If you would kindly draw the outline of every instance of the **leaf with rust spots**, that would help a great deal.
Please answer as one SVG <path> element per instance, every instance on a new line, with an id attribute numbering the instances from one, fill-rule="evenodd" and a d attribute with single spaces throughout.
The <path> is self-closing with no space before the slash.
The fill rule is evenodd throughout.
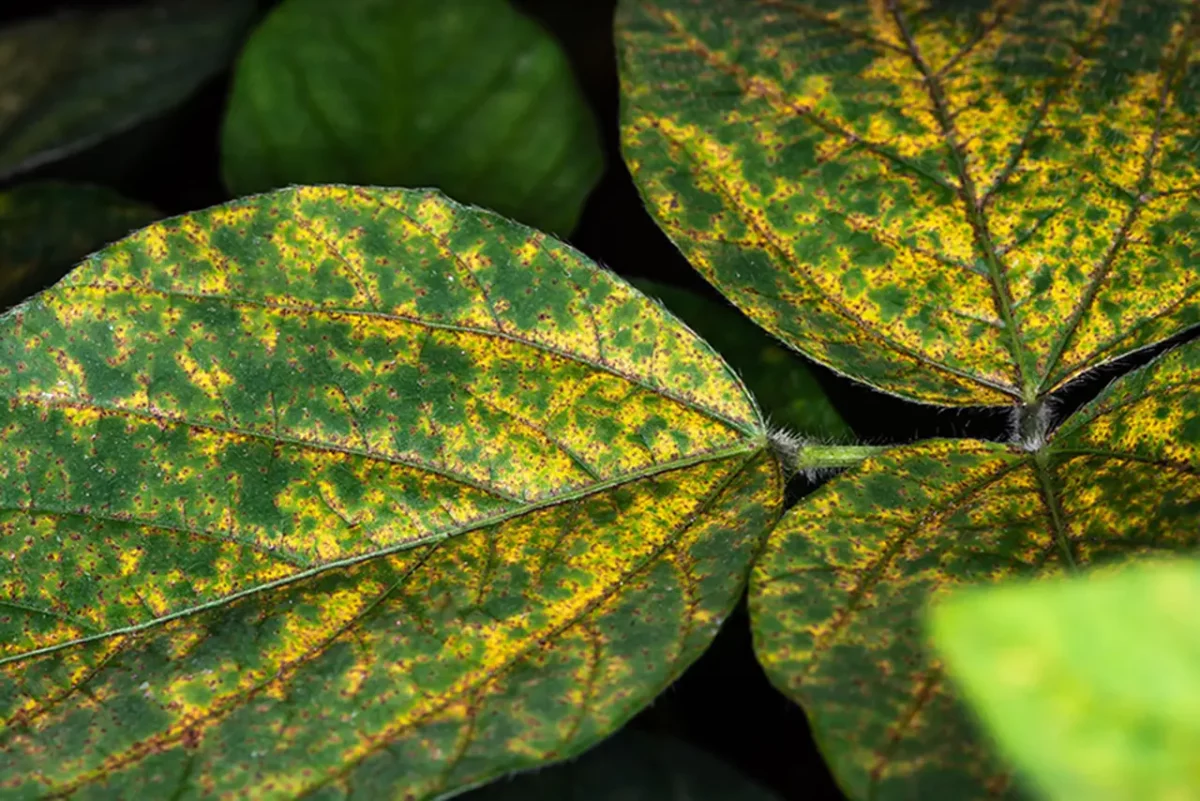
<path id="1" fill-rule="evenodd" d="M 1009 780 L 995 765 L 928 655 L 920 612 L 929 598 L 964 583 L 992 581 L 1012 576 L 1038 576 L 1145 555 L 1193 550 L 1200 542 L 1196 524 L 1200 498 L 1200 344 L 1199 340 L 1173 350 L 1111 384 L 1098 398 L 1075 414 L 1035 453 L 972 440 L 930 442 L 896 448 L 831 481 L 784 516 L 752 574 L 750 601 L 757 655 L 774 683 L 804 706 L 830 767 L 851 798 L 879 801 L 919 798 L 977 799 L 1015 796 Z"/>
<path id="2" fill-rule="evenodd" d="M 819 362 L 879 389 L 918 401 L 952 405 L 1033 403 L 1093 367 L 1200 323 L 1197 216 L 1200 210 L 1198 6 L 1179 0 L 957 3 L 751 0 L 623 0 L 617 20 L 622 82 L 624 155 L 654 217 L 699 271 L 755 321 Z"/>
<path id="3" fill-rule="evenodd" d="M 129 7 L 77 9 L 0 28 L 0 179 L 82 150 L 109 136 L 128 129 L 177 105 L 225 65 L 234 53 L 255 5 L 247 0 L 158 0 Z"/>
<path id="4" fill-rule="evenodd" d="M 199 796 L 335 794 L 424 799 L 578 752 L 617 728 L 672 680 L 706 646 L 742 590 L 750 561 L 779 512 L 783 483 L 758 410 L 735 374 L 708 346 L 656 304 L 552 237 L 429 192 L 331 186 L 283 190 L 155 224 L 97 253 L 55 287 L 0 316 L 0 718 L 0 797 L 80 793 L 124 798 L 167 797 L 182 787 Z"/>
<path id="5" fill-rule="evenodd" d="M 1200 785 L 1200 728 L 1200 620 L 1200 563 L 1191 560 L 1131 565 L 1114 573 L 1097 571 L 1085 577 L 961 590 L 933 609 L 930 632 L 950 673 L 1004 753 L 1051 801 L 1165 801 L 1194 798 Z"/>
<path id="6" fill-rule="evenodd" d="M 460 801 L 645 801 L 778 801 L 776 797 L 711 755 L 684 742 L 635 730 L 627 729 L 575 760 L 492 784 L 461 796 Z"/>
<path id="7" fill-rule="evenodd" d="M 824 441 L 853 439 L 854 432 L 844 420 L 803 360 L 729 305 L 719 303 L 687 290 L 643 279 L 632 279 L 631 283 L 648 296 L 658 299 L 717 350 L 740 375 L 772 425 L 782 427 L 792 432 Z"/>
<path id="8" fill-rule="evenodd" d="M 0 192 L 0 308 L 6 307 L 57 281 L 86 255 L 161 216 L 155 210 L 102 187 L 54 182 L 38 182 Z"/>
<path id="9" fill-rule="evenodd" d="M 550 33 L 503 0 L 284 0 L 251 37 L 239 60 L 222 133 L 222 168 L 228 188 L 239 195 L 297 183 L 341 182 L 359 184 L 436 187 L 457 200 L 484 206 L 539 228 L 566 236 L 573 229 L 587 197 L 605 169 L 597 123 L 580 90 L 565 54 Z"/>

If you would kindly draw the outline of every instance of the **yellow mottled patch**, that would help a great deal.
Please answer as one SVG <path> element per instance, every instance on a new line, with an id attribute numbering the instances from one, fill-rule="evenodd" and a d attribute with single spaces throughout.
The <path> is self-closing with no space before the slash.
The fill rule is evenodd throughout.
<path id="1" fill-rule="evenodd" d="M 87 632 L 77 625 L 64 621 L 57 621 L 51 627 L 34 630 L 26 629 L 21 643 L 0 643 L 1 653 L 6 657 L 20 654 L 26 651 L 49 647 L 84 636 Z"/>
<path id="2" fill-rule="evenodd" d="M 647 525 L 638 527 L 647 534 L 633 549 L 616 553 L 603 548 L 589 548 L 574 560 L 580 572 L 591 577 L 593 581 L 573 587 L 571 595 L 545 608 L 537 629 L 531 628 L 526 618 L 511 618 L 461 626 L 451 629 L 439 652 L 465 661 L 458 676 L 444 692 L 422 698 L 420 702 L 394 718 L 380 737 L 387 739 L 411 728 L 428 710 L 442 707 L 449 701 L 469 696 L 473 688 L 487 686 L 503 667 L 527 653 L 531 643 L 563 629 L 600 600 L 612 597 L 613 589 L 626 579 L 631 568 L 661 545 L 661 537 L 670 536 L 671 526 Z M 634 505 L 623 512 L 631 521 L 659 517 L 664 520 L 678 520 L 687 513 L 690 503 L 682 498 L 654 499 L 644 495 L 634 499 Z M 539 520 L 535 517 L 511 521 L 499 542 L 506 543 L 522 528 L 539 526 Z M 348 747 L 344 759 L 356 761 L 371 752 L 371 742 Z M 412 592 L 420 594 L 420 584 L 427 573 L 414 574 Z M 607 660 L 605 671 L 622 671 L 619 660 Z M 707 481 L 720 481 L 721 472 L 712 470 Z"/>
<path id="3" fill-rule="evenodd" d="M 119 563 L 119 576 L 126 577 L 136 574 L 141 564 L 143 553 L 139 548 L 131 548 L 121 551 L 118 557 Z"/>
<path id="4" fill-rule="evenodd" d="M 861 75 L 863 81 L 881 83 L 897 94 L 895 108 L 906 122 L 904 135 L 880 140 L 868 139 L 865 131 L 860 135 L 882 147 L 891 147 L 903 158 L 919 158 L 943 147 L 944 140 L 931 98 L 913 67 L 912 57 L 908 53 L 889 51 L 880 54 Z M 860 122 L 854 118 L 838 121 L 852 130 L 858 129 Z M 868 123 L 876 118 L 872 116 L 863 120 Z M 887 28 L 895 29 L 894 23 L 890 23 Z"/>
<path id="5" fill-rule="evenodd" d="M 229 205 L 212 209 L 210 218 L 214 224 L 223 226 L 236 227 L 245 225 L 253 221 L 258 215 L 257 209 L 251 204 L 243 205 Z"/>
<path id="6" fill-rule="evenodd" d="M 227 273 L 219 270 L 213 270 L 205 273 L 203 277 L 196 283 L 196 290 L 202 294 L 221 295 L 226 295 L 230 293 L 231 287 L 229 282 Z"/>
<path id="7" fill-rule="evenodd" d="M 158 264 L 167 260 L 170 253 L 170 248 L 168 244 L 164 228 L 159 225 L 153 225 L 144 229 L 136 235 L 148 257 Z"/>
<path id="8" fill-rule="evenodd" d="M 523 264 L 531 264 L 539 257 L 539 250 L 535 240 L 527 239 L 520 243 L 515 250 L 514 254 L 519 262 Z"/>
<path id="9" fill-rule="evenodd" d="M 95 407 L 83 406 L 62 406 L 60 408 L 64 418 L 73 426 L 80 428 L 91 428 L 101 416 L 101 411 Z"/>
<path id="10" fill-rule="evenodd" d="M 211 398 L 220 400 L 224 389 L 233 385 L 234 379 L 227 371 L 220 366 L 215 364 L 207 368 L 201 367 L 187 351 L 180 350 L 175 353 L 175 360 L 191 382 Z"/>
<path id="11" fill-rule="evenodd" d="M 416 217 L 420 220 L 422 227 L 429 231 L 434 236 L 443 237 L 451 232 L 454 222 L 454 217 L 444 201 L 434 196 L 429 196 L 417 204 Z"/>
<path id="12" fill-rule="evenodd" d="M 239 310 L 240 314 L 241 329 L 263 348 L 267 354 L 274 354 L 278 343 L 279 327 L 276 320 L 262 309 L 255 307 L 244 307 Z"/>
<path id="13" fill-rule="evenodd" d="M 283 633 L 277 640 L 278 646 L 271 656 L 280 667 L 290 666 L 312 653 L 333 635 L 339 634 L 373 602 L 381 587 L 365 584 L 352 590 L 338 590 L 322 595 L 320 603 L 309 616 L 289 615 L 283 619 Z"/>

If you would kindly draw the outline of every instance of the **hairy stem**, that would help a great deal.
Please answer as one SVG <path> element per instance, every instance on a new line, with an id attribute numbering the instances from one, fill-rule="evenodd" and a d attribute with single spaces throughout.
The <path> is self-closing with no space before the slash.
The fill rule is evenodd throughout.
<path id="1" fill-rule="evenodd" d="M 797 450 L 792 468 L 797 472 L 826 469 L 837 469 L 855 466 L 864 460 L 885 450 L 887 446 L 859 445 L 839 445 L 803 444 Z"/>

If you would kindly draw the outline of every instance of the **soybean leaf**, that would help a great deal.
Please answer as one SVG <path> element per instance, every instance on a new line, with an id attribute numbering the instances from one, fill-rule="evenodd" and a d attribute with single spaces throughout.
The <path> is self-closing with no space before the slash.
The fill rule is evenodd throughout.
<path id="1" fill-rule="evenodd" d="M 652 213 L 698 270 L 751 318 L 821 363 L 885 391 L 919 401 L 955 405 L 1032 403 L 1088 369 L 1200 322 L 1200 273 L 1195 269 L 1200 182 L 1196 6 L 1180 0 L 1057 3 L 826 2 L 822 0 L 623 0 L 618 20 L 625 156 Z"/>
<path id="2" fill-rule="evenodd" d="M 246 0 L 159 0 L 127 7 L 79 9 L 0 28 L 0 178 L 56 160 L 161 113 L 178 104 L 231 59 L 254 5 Z"/>
<path id="3" fill-rule="evenodd" d="M 454 204 L 436 193 L 334 186 L 289 189 L 157 223 L 89 258 L 57 286 L 0 317 L 0 718 L 0 795 L 89 794 L 110 797 L 297 795 L 427 798 L 577 752 L 615 729 L 665 686 L 705 647 L 739 595 L 750 560 L 778 514 L 782 481 L 753 401 L 716 353 L 656 305 L 567 246 L 506 219 Z"/>
<path id="4" fill-rule="evenodd" d="M 920 612 L 929 596 L 965 582 L 984 582 L 1011 576 L 1040 575 L 1147 554 L 1192 549 L 1200 542 L 1200 341 L 1193 341 L 1122 377 L 1065 423 L 1040 450 L 1028 452 L 997 444 L 965 440 L 932 442 L 894 449 L 831 481 L 783 517 L 753 573 L 750 603 L 757 655 L 775 684 L 805 706 L 821 748 L 840 783 L 853 798 L 887 801 L 891 799 L 1012 797 L 1009 780 L 993 763 L 946 685 L 939 665 L 927 657 Z"/>
<path id="5" fill-rule="evenodd" d="M 625 730 L 575 760 L 494 783 L 462 797 L 462 801 L 649 801 L 773 801 L 776 797 L 712 756 L 683 742 L 634 730 Z"/>
<path id="6" fill-rule="evenodd" d="M 574 227 L 585 199 L 604 169 L 596 123 L 576 84 L 566 57 L 548 33 L 501 0 L 284 0 L 252 36 L 239 61 L 222 137 L 223 170 L 228 188 L 239 195 L 293 183 L 344 182 L 381 185 L 434 186 L 460 200 L 483 205 L 540 228 L 566 234 Z"/>
<path id="7" fill-rule="evenodd" d="M 0 193 L 0 307 L 7 307 L 59 279 L 84 256 L 150 222 L 159 216 L 153 209 L 125 198 L 109 189 L 96 186 L 50 182 L 42 182 L 18 186 Z"/>
<path id="8" fill-rule="evenodd" d="M 1001 748 L 1050 800 L 1162 801 L 1200 797 L 1200 624 L 1195 613 L 1200 607 L 1200 562 L 1183 561 L 1130 567 L 1117 573 L 962 591 L 934 609 L 931 634 L 951 674 Z"/>
<path id="9" fill-rule="evenodd" d="M 824 439 L 849 439 L 854 435 L 816 379 L 799 358 L 733 308 L 716 303 L 687 290 L 643 279 L 635 279 L 630 282 L 648 296 L 658 299 L 717 350 L 739 374 L 771 423 L 806 436 Z"/>

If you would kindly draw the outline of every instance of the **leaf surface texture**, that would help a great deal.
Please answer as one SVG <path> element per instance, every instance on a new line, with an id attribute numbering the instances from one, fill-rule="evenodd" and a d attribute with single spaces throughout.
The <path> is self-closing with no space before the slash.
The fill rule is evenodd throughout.
<path id="1" fill-rule="evenodd" d="M 699 654 L 736 600 L 752 556 L 778 512 L 782 483 L 752 399 L 715 353 L 658 306 L 558 241 L 491 214 L 456 205 L 435 193 L 332 186 L 289 189 L 157 223 L 91 257 L 58 286 L 0 317 L 0 711 L 0 791 L 11 794 L 83 792 L 124 797 L 247 794 L 267 797 L 426 798 L 576 752 L 622 724 Z"/>
<path id="2" fill-rule="evenodd" d="M 972 440 L 936 441 L 896 448 L 831 481 L 784 516 L 752 574 L 750 604 L 757 655 L 775 684 L 806 707 L 818 741 L 839 783 L 852 798 L 886 801 L 916 797 L 970 799 L 1016 796 L 1009 779 L 996 767 L 928 650 L 921 612 L 928 599 L 956 586 L 1019 576 L 1039 576 L 1151 554 L 1186 552 L 1200 543 L 1196 524 L 1200 495 L 1200 341 L 1193 341 L 1114 381 L 1098 398 L 1071 417 L 1038 453 Z"/>
<path id="3" fill-rule="evenodd" d="M 1200 273 L 1196 271 L 1200 76 L 1196 5 L 1181 1 L 922 3 L 898 0 L 864 3 L 776 0 L 624 0 L 618 18 L 625 157 L 653 215 L 697 269 L 751 318 L 813 358 L 855 379 L 909 399 L 945 405 L 1029 404 L 1090 368 L 1200 323 Z"/>

